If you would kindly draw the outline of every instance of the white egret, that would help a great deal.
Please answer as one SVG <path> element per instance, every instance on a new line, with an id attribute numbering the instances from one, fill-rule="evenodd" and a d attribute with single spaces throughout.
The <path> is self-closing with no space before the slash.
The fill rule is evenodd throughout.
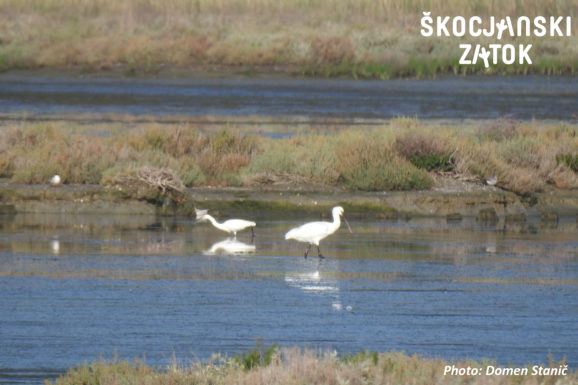
<path id="1" fill-rule="evenodd" d="M 304 256 L 306 259 L 312 246 L 313 245 L 317 246 L 319 258 L 323 258 L 319 246 L 319 242 L 326 237 L 334 233 L 341 226 L 341 217 L 345 211 L 341 206 L 337 206 L 332 209 L 333 222 L 320 221 L 307 223 L 299 227 L 292 229 L 286 233 L 285 238 L 286 240 L 293 239 L 300 242 L 309 243 L 309 245 L 305 252 Z M 344 219 L 351 233 L 352 232 L 347 220 Z"/>
<path id="2" fill-rule="evenodd" d="M 209 220 L 212 225 L 218 229 L 226 232 L 233 235 L 236 239 L 236 233 L 243 230 L 247 228 L 251 228 L 252 236 L 254 236 L 254 232 L 253 227 L 257 226 L 255 222 L 242 219 L 229 219 L 222 223 L 217 222 L 210 214 L 204 213 L 196 218 L 202 221 Z"/>
<path id="3" fill-rule="evenodd" d="M 61 177 L 57 174 L 51 178 L 49 182 L 51 186 L 55 187 L 59 185 L 60 185 L 61 181 Z"/>

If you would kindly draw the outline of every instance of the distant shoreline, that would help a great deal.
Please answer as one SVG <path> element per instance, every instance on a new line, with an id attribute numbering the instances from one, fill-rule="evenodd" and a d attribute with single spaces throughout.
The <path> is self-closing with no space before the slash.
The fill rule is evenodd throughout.
<path id="1" fill-rule="evenodd" d="M 489 17 L 504 18 L 557 16 L 566 18 L 576 14 L 575 3 L 569 0 L 558 1 L 550 0 L 529 4 L 489 1 L 444 3 L 429 1 L 408 3 L 369 1 L 328 2 L 227 0 L 216 3 L 208 0 L 163 2 L 159 0 L 120 2 L 105 0 L 86 2 L 67 0 L 25 2 L 9 0 L 0 5 L 0 71 L 19 69 L 72 69 L 87 72 L 120 72 L 127 76 L 159 74 L 169 68 L 216 73 L 222 72 L 250 75 L 269 72 L 291 75 L 331 78 L 340 77 L 361 79 L 432 78 L 446 74 L 499 74 L 578 75 L 578 67 L 575 48 L 577 36 L 575 23 L 563 36 L 507 36 L 503 38 L 468 35 L 462 37 L 437 35 L 426 37 L 420 33 L 422 16 L 427 13 L 433 17 L 444 16 L 481 17 L 487 25 Z M 460 64 L 461 44 L 488 46 L 495 43 L 532 45 L 529 55 L 533 63 L 515 61 L 511 64 L 497 63 L 486 68 L 481 59 L 470 65 Z"/>

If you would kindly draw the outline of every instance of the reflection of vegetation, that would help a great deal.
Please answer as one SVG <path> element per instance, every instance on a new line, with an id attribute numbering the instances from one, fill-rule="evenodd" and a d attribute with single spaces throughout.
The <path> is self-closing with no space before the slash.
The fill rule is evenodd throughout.
<path id="1" fill-rule="evenodd" d="M 3 0 L 0 4 L 0 70 L 19 68 L 79 68 L 90 71 L 119 69 L 129 75 L 158 73 L 166 66 L 207 69 L 227 67 L 236 71 L 252 73 L 264 67 L 291 73 L 321 76 L 342 76 L 385 79 L 398 76 L 430 77 L 442 73 L 462 74 L 489 72 L 481 65 L 461 66 L 457 63 L 461 53 L 458 43 L 518 43 L 515 38 L 505 37 L 501 41 L 468 36 L 460 38 L 422 37 L 419 32 L 423 12 L 432 12 L 432 16 L 479 16 L 486 20 L 491 16 L 501 17 L 569 16 L 576 15 L 576 2 L 572 0 L 547 0 L 535 2 L 479 0 L 471 3 L 463 0 L 444 2 L 430 0 L 386 1 L 221 0 L 217 2 L 209 0 L 127 0 L 123 1 L 103 0 L 84 1 L 70 0 Z M 578 69 L 575 47 L 577 35 L 575 25 L 570 37 L 547 37 L 525 40 L 533 45 L 531 54 L 534 65 L 493 66 L 492 73 L 506 73 L 575 74 Z"/>
<path id="2" fill-rule="evenodd" d="M 416 119 L 392 119 L 381 127 L 329 128 L 323 133 L 298 134 L 291 138 L 273 139 L 241 132 L 234 128 L 223 128 L 215 132 L 204 132 L 195 125 L 143 123 L 113 131 L 108 135 L 93 135 L 68 122 L 38 123 L 8 123 L 0 133 L 0 176 L 19 183 L 46 183 L 53 174 L 59 173 L 65 183 L 115 185 L 126 176 L 138 176 L 139 170 L 161 170 L 175 181 L 175 192 L 181 190 L 180 180 L 186 186 L 259 186 L 270 184 L 335 186 L 358 190 L 414 190 L 427 189 L 433 185 L 433 173 L 443 172 L 457 178 L 481 182 L 492 176 L 497 176 L 497 186 L 523 195 L 544 190 L 549 185 L 562 189 L 577 189 L 576 155 L 578 151 L 578 126 L 570 123 L 528 123 L 497 121 L 460 127 L 420 122 Z M 96 125 L 93 132 L 106 131 Z"/>
<path id="3" fill-rule="evenodd" d="M 464 375 L 456 376 L 444 375 L 444 367 L 453 365 L 457 368 L 479 368 L 484 375 L 488 366 L 499 366 L 495 363 L 487 361 L 477 362 L 470 360 L 450 362 L 437 358 L 422 358 L 416 355 L 410 356 L 395 352 L 387 353 L 367 352 L 339 357 L 335 352 L 318 353 L 308 350 L 293 348 L 275 351 L 275 357 L 268 362 L 261 360 L 249 367 L 234 359 L 224 358 L 216 354 L 208 363 L 195 363 L 185 367 L 180 367 L 175 363 L 167 371 L 156 370 L 139 361 L 132 362 L 115 360 L 111 362 L 100 361 L 70 369 L 66 374 L 55 381 L 55 385 L 84 384 L 88 385 L 137 384 L 233 384 L 246 385 L 265 384 L 271 385 L 280 384 L 414 384 L 418 385 L 455 384 L 487 384 L 498 378 L 497 376 L 475 375 Z M 529 365 L 528 374 L 517 376 L 499 376 L 500 384 L 530 384 L 555 383 L 558 379 L 570 384 L 578 380 L 578 373 L 569 369 L 567 375 L 531 375 L 532 371 Z M 558 368 L 566 365 L 564 361 L 558 363 L 551 361 L 547 367 Z"/>

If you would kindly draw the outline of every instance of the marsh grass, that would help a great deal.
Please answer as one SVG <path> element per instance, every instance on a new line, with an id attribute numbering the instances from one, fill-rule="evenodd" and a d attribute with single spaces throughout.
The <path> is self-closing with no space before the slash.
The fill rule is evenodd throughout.
<path id="1" fill-rule="evenodd" d="M 430 188 L 433 182 L 425 170 L 421 170 L 402 158 L 386 146 L 366 139 L 343 148 L 342 155 L 338 157 L 336 167 L 345 185 L 351 189 L 371 191 L 386 190 L 392 191 L 397 190 L 424 190 Z"/>
<path id="2" fill-rule="evenodd" d="M 433 175 L 438 173 L 481 183 L 492 176 L 498 177 L 498 187 L 525 195 L 551 188 L 578 189 L 576 162 L 578 154 L 578 126 L 574 124 L 494 121 L 461 126 L 422 122 L 411 118 L 397 118 L 379 126 L 327 128 L 324 132 L 299 133 L 290 138 L 274 139 L 243 132 L 233 126 L 213 127 L 209 130 L 193 124 L 132 123 L 119 130 L 110 130 L 106 124 L 94 125 L 88 130 L 73 122 L 5 123 L 0 132 L 0 177 L 8 178 L 15 183 L 44 184 L 57 172 L 65 184 L 90 184 L 117 185 L 119 180 L 134 178 L 138 170 L 144 168 L 164 170 L 185 186 L 265 186 L 274 184 L 327 186 L 366 191 L 415 190 L 429 189 L 435 185 Z"/>
<path id="3" fill-rule="evenodd" d="M 578 15 L 578 5 L 573 0 L 551 0 L 527 2 L 498 0 L 482 0 L 474 2 L 455 0 L 442 2 L 433 0 L 391 1 L 360 0 L 356 1 L 249 0 L 127 0 L 120 2 L 109 0 L 80 1 L 74 0 L 2 0 L 0 4 L 0 70 L 19 68 L 75 68 L 88 71 L 120 70 L 129 75 L 157 73 L 167 67 L 192 68 L 207 70 L 259 71 L 263 69 L 317 76 L 343 76 L 359 78 L 432 77 L 442 74 L 493 73 L 508 74 L 576 74 L 578 70 L 577 33 L 576 24 L 571 37 L 535 39 L 532 53 L 533 65 L 494 66 L 489 71 L 481 66 L 461 66 L 457 63 L 460 53 L 458 43 L 489 43 L 475 38 L 438 38 L 423 38 L 419 33 L 422 12 L 431 11 L 432 15 L 497 16 L 574 16 Z"/>
<path id="4" fill-rule="evenodd" d="M 169 384 L 258 385 L 321 384 L 328 385 L 351 384 L 412 384 L 419 385 L 456 384 L 488 385 L 493 384 L 513 385 L 556 384 L 562 385 L 575 383 L 578 379 L 577 371 L 571 371 L 565 376 L 560 375 L 544 376 L 539 375 L 505 376 L 451 376 L 442 374 L 446 365 L 454 365 L 458 368 L 481 368 L 484 373 L 488 365 L 497 366 L 495 363 L 487 361 L 477 362 L 470 360 L 451 362 L 435 358 L 424 358 L 417 355 L 410 356 L 397 352 L 380 353 L 374 352 L 361 352 L 357 354 L 339 355 L 334 352 L 316 352 L 310 349 L 290 348 L 277 349 L 275 346 L 267 350 L 270 360 L 263 359 L 256 349 L 233 359 L 216 355 L 207 363 L 196 362 L 185 366 L 173 363 L 165 370 L 154 369 L 139 361 L 98 361 L 91 364 L 85 364 L 69 370 L 66 374 L 55 380 L 54 385 L 71 385 L 83 384 L 87 385 L 138 384 Z M 565 364 L 564 360 L 559 363 L 551 361 L 548 367 L 558 367 Z M 250 366 L 244 360 L 250 356 Z"/>

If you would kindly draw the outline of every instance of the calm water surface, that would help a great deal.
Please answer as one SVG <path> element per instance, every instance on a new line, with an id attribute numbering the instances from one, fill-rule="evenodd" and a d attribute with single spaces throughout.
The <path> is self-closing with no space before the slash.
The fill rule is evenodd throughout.
<path id="1" fill-rule="evenodd" d="M 62 76 L 18 75 L 8 73 L 0 75 L 0 113 L 21 114 L 27 118 L 56 116 L 66 114 L 120 114 L 162 116 L 256 116 L 279 117 L 360 119 L 387 119 L 400 116 L 409 116 L 424 119 L 493 119 L 503 117 L 526 120 L 537 119 L 575 120 L 578 109 L 578 77 L 448 77 L 436 80 L 357 81 L 353 80 L 232 78 L 217 79 L 121 78 L 78 78 Z"/>
<path id="2" fill-rule="evenodd" d="M 382 351 L 396 350 L 449 359 L 490 358 L 507 365 L 546 362 L 549 353 L 558 361 L 566 356 L 572 369 L 578 362 L 578 232 L 575 218 L 562 220 L 557 226 L 544 227 L 538 222 L 504 229 L 502 225 L 483 227 L 468 219 L 458 223 L 427 219 L 398 222 L 351 221 L 354 235 L 343 229 L 321 244 L 327 259 L 303 258 L 304 245 L 283 240 L 284 232 L 308 218 L 283 219 L 240 213 L 259 221 L 253 244 L 249 233 L 241 233 L 235 242 L 208 224 L 197 224 L 187 219 L 162 219 L 144 216 L 94 216 L 22 215 L 0 217 L 0 383 L 40 384 L 72 366 L 103 357 L 143 358 L 148 364 L 163 367 L 175 358 L 182 363 L 208 359 L 212 353 L 237 354 L 255 346 L 257 339 L 266 344 L 296 345 L 335 350 L 344 353 L 366 349 Z"/>

